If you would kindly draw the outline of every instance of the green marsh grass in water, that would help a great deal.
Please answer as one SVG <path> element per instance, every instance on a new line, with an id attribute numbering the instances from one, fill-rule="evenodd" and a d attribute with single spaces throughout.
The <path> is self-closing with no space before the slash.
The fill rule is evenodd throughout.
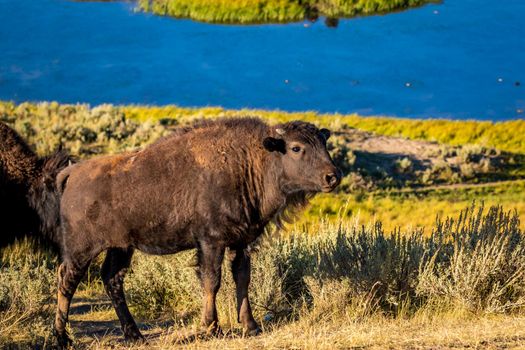
<path id="1" fill-rule="evenodd" d="M 320 16 L 335 18 L 391 12 L 417 6 L 436 1 L 422 0 L 305 0 L 240 0 L 236 1 L 222 0 L 139 0 L 139 9 L 156 14 L 181 18 L 188 18 L 200 21 L 218 23 L 236 23 L 240 24 L 259 23 L 275 23 L 299 21 L 307 19 L 316 19 Z"/>

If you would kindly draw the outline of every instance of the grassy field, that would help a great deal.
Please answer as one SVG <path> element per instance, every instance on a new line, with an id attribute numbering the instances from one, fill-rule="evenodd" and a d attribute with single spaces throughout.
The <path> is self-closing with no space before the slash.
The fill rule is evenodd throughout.
<path id="1" fill-rule="evenodd" d="M 136 254 L 126 284 L 127 295 L 134 314 L 140 319 L 149 344 L 130 346 L 135 349 L 186 347 L 191 348 L 342 348 L 400 349 L 413 348 L 519 348 L 525 340 L 525 242 L 523 238 L 525 206 L 525 124 L 522 120 L 497 123 L 469 121 L 415 120 L 271 111 L 139 106 L 97 106 L 0 102 L 0 119 L 16 128 L 40 154 L 49 153 L 62 144 L 80 159 L 142 147 L 169 133 L 172 129 L 198 119 L 252 115 L 260 117 L 273 123 L 296 119 L 306 120 L 331 128 L 334 132 L 328 148 L 346 175 L 338 193 L 318 196 L 301 216 L 283 232 L 264 238 L 254 256 L 252 294 L 256 318 L 262 323 L 265 332 L 262 336 L 244 339 L 235 319 L 233 285 L 226 265 L 219 301 L 219 314 L 225 337 L 207 338 L 196 332 L 201 300 L 198 283 L 193 268 L 193 251 L 165 258 Z M 0 348 L 48 348 L 52 343 L 50 327 L 54 306 L 56 257 L 47 252 L 36 253 L 32 242 L 24 241 L 0 253 Z M 94 263 L 82 283 L 73 304 L 72 329 L 79 348 L 131 348 L 123 342 L 116 317 L 99 279 L 99 264 Z"/>
<path id="2" fill-rule="evenodd" d="M 334 18 L 383 13 L 401 10 L 411 7 L 419 6 L 432 1 L 426 0 L 307 0 L 300 1 L 290 0 L 239 0 L 235 1 L 217 0 L 139 0 L 138 5 L 141 10 L 155 14 L 183 18 L 189 18 L 200 21 L 218 23 L 237 23 L 241 24 L 256 23 L 269 23 L 299 21 L 307 19 L 316 19 L 320 16 Z"/>
<path id="3" fill-rule="evenodd" d="M 418 230 L 386 232 L 379 223 L 365 227 L 343 220 L 335 224 L 318 223 L 316 237 L 297 230 L 281 236 L 266 237 L 254 255 L 251 291 L 255 316 L 262 326 L 265 334 L 244 340 L 235 316 L 234 287 L 228 266 L 224 267 L 223 281 L 218 303 L 219 316 L 225 336 L 207 339 L 197 328 L 201 301 L 199 284 L 193 268 L 194 257 L 192 251 L 165 258 L 136 254 L 125 284 L 130 304 L 148 340 L 148 345 L 137 344 L 133 349 L 185 347 L 192 348 L 338 348 L 361 347 L 403 349 L 408 347 L 423 348 L 518 348 L 525 336 L 523 307 L 525 302 L 525 242 L 516 216 L 499 208 L 486 209 L 473 207 L 462 212 L 461 216 L 436 223 L 430 235 Z M 49 295 L 54 293 L 54 268 L 56 259 L 46 254 L 27 255 L 31 242 L 24 242 L 3 252 L 0 273 L 0 346 L 25 348 L 45 347 L 53 343 L 49 328 L 54 304 Z M 95 263 L 82 283 L 73 305 L 71 323 L 77 345 L 81 348 L 131 348 L 122 339 L 115 316 L 98 276 L 98 267 Z"/>
<path id="4" fill-rule="evenodd" d="M 436 217 L 456 216 L 467 206 L 472 202 L 483 203 L 488 206 L 495 205 L 500 205 L 510 209 L 516 210 L 521 218 L 525 218 L 525 181 L 512 181 L 488 186 L 482 185 L 451 187 L 403 191 L 375 191 L 371 193 L 349 194 L 336 194 L 335 197 L 327 195 L 321 195 L 314 200 L 303 217 L 298 219 L 296 225 L 308 231 L 312 231 L 311 227 L 320 217 L 330 221 L 336 219 L 339 213 L 349 220 L 357 220 L 365 225 L 375 221 L 381 221 L 387 230 L 392 230 L 398 227 L 403 228 L 430 228 L 435 222 Z M 521 221 L 521 229 L 525 228 L 525 220 Z"/>

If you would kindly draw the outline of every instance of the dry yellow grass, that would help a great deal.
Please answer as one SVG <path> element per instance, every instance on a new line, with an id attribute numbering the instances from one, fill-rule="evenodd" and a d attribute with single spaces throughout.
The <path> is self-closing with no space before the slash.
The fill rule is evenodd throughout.
<path id="1" fill-rule="evenodd" d="M 154 327 L 148 331 L 148 340 L 146 344 L 125 344 L 118 334 L 100 339 L 89 336 L 85 336 L 79 339 L 87 349 L 178 349 L 316 349 L 457 349 L 525 349 L 525 317 L 504 315 L 480 317 L 473 317 L 466 315 L 442 315 L 430 318 L 423 316 L 410 319 L 395 319 L 379 316 L 362 321 L 349 319 L 335 322 L 317 322 L 307 319 L 303 319 L 291 324 L 280 327 L 256 337 L 244 338 L 238 333 L 220 338 L 200 338 L 194 339 L 191 335 L 195 334 L 190 327 L 176 330 Z"/>

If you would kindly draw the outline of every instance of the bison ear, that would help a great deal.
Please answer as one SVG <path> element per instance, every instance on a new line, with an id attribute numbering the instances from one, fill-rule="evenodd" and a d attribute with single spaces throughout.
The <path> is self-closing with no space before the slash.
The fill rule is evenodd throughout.
<path id="1" fill-rule="evenodd" d="M 265 149 L 271 152 L 277 151 L 283 153 L 285 153 L 285 144 L 284 140 L 271 137 L 268 137 L 263 140 L 263 145 Z"/>
<path id="2" fill-rule="evenodd" d="M 325 142 L 328 140 L 331 135 L 331 134 L 330 130 L 329 130 L 325 128 L 324 128 L 319 131 L 321 136 L 324 138 Z"/>

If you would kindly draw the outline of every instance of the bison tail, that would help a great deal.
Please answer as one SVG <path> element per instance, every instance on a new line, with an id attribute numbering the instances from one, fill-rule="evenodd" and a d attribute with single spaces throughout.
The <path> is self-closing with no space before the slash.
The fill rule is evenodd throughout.
<path id="1" fill-rule="evenodd" d="M 56 250 L 59 248 L 61 239 L 60 232 L 60 202 L 62 190 L 57 184 L 56 180 L 59 173 L 61 171 L 71 164 L 72 160 L 68 153 L 62 149 L 49 156 L 40 159 L 40 170 L 39 175 L 30 188 L 28 199 L 31 206 L 38 216 L 40 222 L 39 237 L 37 237 L 42 244 L 50 246 Z"/>

